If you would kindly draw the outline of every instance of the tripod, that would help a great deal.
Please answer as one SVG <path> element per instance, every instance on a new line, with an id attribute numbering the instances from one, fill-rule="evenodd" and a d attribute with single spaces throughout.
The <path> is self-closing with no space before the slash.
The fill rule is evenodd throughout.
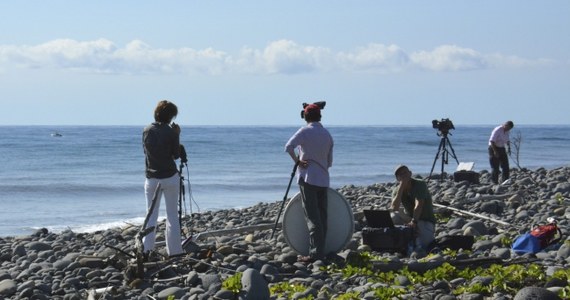
<path id="1" fill-rule="evenodd" d="M 297 162 L 294 166 L 292 171 L 288 186 L 285 193 L 279 212 L 275 221 L 274 225 L 270 239 L 273 239 L 279 220 L 281 214 L 284 206 L 287 200 L 287 196 L 289 192 L 292 182 L 299 164 L 299 162 Z"/>
<path id="2" fill-rule="evenodd" d="M 441 162 L 441 171 L 440 182 L 443 178 L 444 170 L 444 164 L 448 164 L 448 160 L 450 153 L 447 147 L 448 144 L 451 151 L 451 155 L 459 165 L 457 157 L 450 141 L 448 137 L 449 132 L 445 131 L 440 132 L 442 133 L 438 133 L 438 136 L 441 136 L 439 147 L 433 162 L 431 170 L 428 179 L 428 183 L 431 178 L 436 162 L 439 157 L 441 152 L 442 157 Z"/>
<path id="3" fill-rule="evenodd" d="M 185 149 L 183 145 L 180 145 L 180 163 L 179 167 L 180 183 L 179 191 L 178 206 L 178 214 L 180 229 L 183 236 L 184 236 L 184 234 L 182 224 L 182 212 L 184 206 L 185 208 L 185 190 L 184 181 L 185 179 L 182 171 L 185 165 L 186 165 L 187 168 L 187 155 Z"/>

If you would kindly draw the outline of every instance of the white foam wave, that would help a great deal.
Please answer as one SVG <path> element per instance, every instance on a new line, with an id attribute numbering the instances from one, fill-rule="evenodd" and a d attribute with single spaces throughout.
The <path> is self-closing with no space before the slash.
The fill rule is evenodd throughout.
<path id="1" fill-rule="evenodd" d="M 47 229 L 51 232 L 60 233 L 66 230 L 70 230 L 76 233 L 89 233 L 116 228 L 125 227 L 131 225 L 140 226 L 144 221 L 144 217 L 137 217 L 133 218 L 124 220 L 107 222 L 92 224 L 86 224 L 70 225 L 62 225 L 48 226 Z M 161 217 L 158 222 L 162 221 Z"/>

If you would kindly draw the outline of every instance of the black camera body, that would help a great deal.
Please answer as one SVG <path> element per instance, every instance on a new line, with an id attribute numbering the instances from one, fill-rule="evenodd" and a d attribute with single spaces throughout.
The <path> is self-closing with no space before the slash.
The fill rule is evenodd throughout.
<path id="1" fill-rule="evenodd" d="M 446 118 L 445 119 L 437 120 L 433 120 L 432 123 L 433 128 L 436 129 L 443 134 L 445 134 L 449 133 L 449 129 L 450 130 L 456 129 L 455 128 L 452 121 L 450 119 Z"/>
<path id="2" fill-rule="evenodd" d="M 180 145 L 179 144 L 180 148 L 179 154 L 180 152 L 180 157 L 181 163 L 187 163 L 188 159 L 187 161 L 187 154 L 185 148 L 181 143 Z"/>
<path id="3" fill-rule="evenodd" d="M 326 101 L 320 101 L 318 102 L 314 102 L 313 104 L 318 106 L 321 110 L 324 109 L 325 105 L 326 105 Z M 310 104 L 306 103 L 302 103 L 303 110 L 302 110 L 300 114 L 302 119 L 306 118 L 305 117 L 304 109 Z"/>

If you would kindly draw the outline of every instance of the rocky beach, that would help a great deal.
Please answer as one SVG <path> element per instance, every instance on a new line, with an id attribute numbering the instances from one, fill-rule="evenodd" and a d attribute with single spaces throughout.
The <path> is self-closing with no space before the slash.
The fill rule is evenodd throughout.
<path id="1" fill-rule="evenodd" d="M 351 205 L 355 216 L 355 231 L 351 241 L 334 258 L 310 263 L 297 263 L 297 254 L 287 244 L 279 229 L 271 240 L 273 224 L 281 206 L 281 202 L 261 203 L 245 209 L 233 209 L 196 213 L 185 221 L 184 226 L 195 239 L 186 245 L 186 255 L 167 259 L 161 249 L 143 264 L 137 264 L 135 246 L 140 225 L 127 224 L 123 227 L 91 233 L 78 233 L 70 231 L 55 233 L 42 229 L 31 235 L 0 238 L 0 298 L 7 299 L 321 299 L 570 299 L 570 240 L 568 236 L 570 216 L 570 166 L 555 169 L 513 170 L 509 181 L 499 185 L 490 184 L 490 174 L 486 171 L 479 172 L 480 184 L 461 181 L 430 179 L 429 186 L 434 200 L 437 217 L 436 236 L 453 235 L 474 235 L 475 241 L 471 250 L 440 249 L 424 256 L 377 252 L 362 244 L 362 230 L 366 225 L 361 211 L 369 207 L 387 208 L 395 183 L 379 183 L 368 186 L 344 186 L 338 190 Z M 548 218 L 554 218 L 563 234 L 562 241 L 535 254 L 517 255 L 509 248 L 516 237 L 529 231 L 533 225 L 546 223 Z M 163 223 L 159 229 L 158 240 L 163 240 Z"/>

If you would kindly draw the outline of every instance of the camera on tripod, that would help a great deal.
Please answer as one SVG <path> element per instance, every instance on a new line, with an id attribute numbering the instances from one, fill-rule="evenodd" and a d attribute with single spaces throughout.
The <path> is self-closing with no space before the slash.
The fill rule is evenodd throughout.
<path id="1" fill-rule="evenodd" d="M 313 104 L 318 106 L 321 110 L 324 109 L 325 105 L 326 105 L 326 101 L 320 101 L 318 102 L 314 102 Z M 306 118 L 305 117 L 305 114 L 304 109 L 310 104 L 306 103 L 302 103 L 303 110 L 302 110 L 300 114 L 302 119 Z"/>
<path id="2" fill-rule="evenodd" d="M 445 134 L 449 133 L 449 129 L 450 130 L 456 129 L 455 128 L 452 121 L 450 119 L 446 118 L 445 119 L 437 120 L 433 120 L 432 123 L 433 128 L 438 130 L 440 133 L 445 135 Z"/>

